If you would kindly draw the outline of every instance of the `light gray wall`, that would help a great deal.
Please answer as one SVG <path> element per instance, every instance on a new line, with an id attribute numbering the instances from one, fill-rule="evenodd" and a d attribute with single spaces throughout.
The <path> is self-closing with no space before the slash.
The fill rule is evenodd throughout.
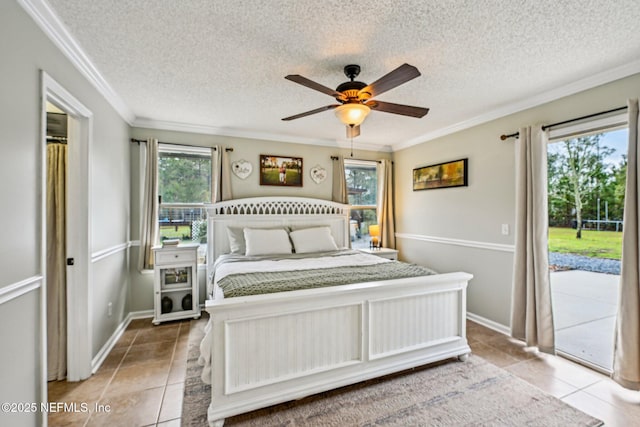
<path id="1" fill-rule="evenodd" d="M 515 201 L 514 138 L 502 142 L 498 136 L 515 132 L 522 126 L 553 123 L 626 105 L 627 99 L 640 96 L 640 74 L 639 74 L 450 135 L 420 144 L 394 153 L 396 176 L 396 233 L 412 236 L 396 239 L 403 260 L 431 266 L 440 271 L 467 271 L 475 275 L 468 288 L 468 311 L 504 326 L 510 325 L 511 284 L 513 253 L 490 249 L 482 249 L 454 244 L 428 241 L 430 237 L 503 245 L 514 245 L 513 232 L 515 217 Z M 445 189 L 412 191 L 412 168 L 453 160 L 469 158 L 469 187 Z M 501 224 L 508 224 L 510 229 L 508 237 L 501 234 Z"/>
<path id="2" fill-rule="evenodd" d="M 244 181 L 232 174 L 232 190 L 234 198 L 240 198 L 264 196 L 289 196 L 310 197 L 331 200 L 331 179 L 332 161 L 329 157 L 341 154 L 347 158 L 350 154 L 348 149 L 341 149 L 336 147 L 318 146 L 263 140 L 158 130 L 142 128 L 132 128 L 132 137 L 138 139 L 156 138 L 162 142 L 210 147 L 217 145 L 234 149 L 230 154 L 230 162 L 244 159 L 252 164 L 253 172 Z M 303 187 L 259 186 L 259 154 L 303 157 Z M 131 281 L 132 311 L 153 310 L 153 274 L 137 272 L 136 262 L 138 254 L 138 247 L 133 247 L 131 253 Z M 131 238 L 136 241 L 139 237 L 139 208 L 140 204 L 139 183 L 139 149 L 137 144 L 131 144 L 132 213 L 131 218 Z M 391 153 L 354 149 L 354 158 L 372 160 L 391 158 Z M 329 173 L 329 177 L 321 184 L 317 184 L 310 178 L 309 170 L 316 165 L 324 167 Z M 200 269 L 200 303 L 204 302 L 205 294 L 205 271 Z"/>
<path id="3" fill-rule="evenodd" d="M 92 229 L 92 253 L 128 242 L 129 222 L 129 127 L 104 99 L 50 41 L 34 22 L 14 0 L 0 2 L 0 25 L 3 41 L 0 45 L 0 121 L 2 154 L 0 158 L 0 188 L 2 236 L 6 243 L 0 246 L 0 292 L 27 279 L 42 275 L 40 232 L 41 216 L 41 149 L 43 143 L 40 139 L 41 113 L 41 82 L 40 71 L 44 70 L 90 110 L 94 116 L 91 176 L 85 178 L 90 181 Z M 0 305 L 1 336 L 0 361 L 1 373 L 0 402 L 38 402 L 41 398 L 39 383 L 42 373 L 40 365 L 40 292 L 37 287 Z M 121 289 L 128 286 L 126 252 L 122 252 L 120 263 L 107 259 L 94 263 L 91 287 L 94 298 L 90 308 L 93 318 L 94 354 L 115 330 L 113 325 L 123 320 L 128 309 L 126 292 Z M 11 418 L 0 412 L 0 425 L 37 425 L 31 413 Z M 104 302 L 105 295 L 113 299 L 115 318 L 107 318 L 96 311 Z"/>

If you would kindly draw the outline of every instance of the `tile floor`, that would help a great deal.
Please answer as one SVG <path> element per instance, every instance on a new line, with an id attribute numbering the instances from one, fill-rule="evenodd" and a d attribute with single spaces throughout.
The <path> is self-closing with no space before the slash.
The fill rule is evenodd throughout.
<path id="1" fill-rule="evenodd" d="M 97 373 L 86 381 L 77 383 L 55 382 L 49 383 L 49 400 L 53 402 L 86 402 L 92 409 L 95 404 L 111 406 L 111 412 L 75 413 L 56 413 L 49 416 L 49 426 L 180 426 L 183 385 L 185 375 L 187 344 L 190 321 L 173 322 L 154 327 L 148 319 L 133 321 Z M 605 376 L 561 358 L 539 353 L 504 335 L 469 321 L 468 326 L 468 339 L 473 352 L 571 405 L 604 421 L 607 426 L 623 426 L 640 425 L 640 392 L 632 392 L 620 387 Z"/>
<path id="2" fill-rule="evenodd" d="M 50 382 L 48 389 L 50 402 L 86 402 L 90 408 L 95 408 L 96 403 L 102 407 L 110 406 L 110 412 L 59 412 L 48 415 L 49 426 L 162 426 L 179 427 L 182 407 L 183 386 L 186 372 L 187 344 L 191 321 L 169 322 L 154 327 L 149 319 L 141 319 L 132 321 L 97 373 L 87 380 L 80 382 L 70 383 L 62 381 Z"/>

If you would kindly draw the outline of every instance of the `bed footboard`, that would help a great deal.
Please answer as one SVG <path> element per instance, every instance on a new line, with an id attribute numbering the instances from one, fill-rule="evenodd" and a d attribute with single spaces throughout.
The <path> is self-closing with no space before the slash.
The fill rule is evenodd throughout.
<path id="1" fill-rule="evenodd" d="M 208 413 L 210 425 L 222 425 L 224 418 L 290 400 L 448 358 L 464 356 L 470 352 L 466 337 L 466 286 L 472 276 L 467 273 L 449 273 L 430 276 L 350 285 L 207 302 L 206 308 L 210 315 L 211 327 L 205 339 L 211 348 L 211 382 L 212 398 Z"/>

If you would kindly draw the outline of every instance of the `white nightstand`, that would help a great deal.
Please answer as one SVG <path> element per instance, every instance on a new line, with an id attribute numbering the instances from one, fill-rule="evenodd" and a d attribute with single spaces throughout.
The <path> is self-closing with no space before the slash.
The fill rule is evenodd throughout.
<path id="1" fill-rule="evenodd" d="M 398 260 L 398 250 L 389 248 L 381 248 L 375 249 L 364 248 L 356 250 L 369 254 L 392 260 Z"/>
<path id="2" fill-rule="evenodd" d="M 191 317 L 195 319 L 200 318 L 199 289 L 197 275 L 197 244 L 188 244 L 173 246 L 157 246 L 152 248 L 155 256 L 154 294 L 154 315 L 153 324 L 157 325 L 161 322 Z"/>

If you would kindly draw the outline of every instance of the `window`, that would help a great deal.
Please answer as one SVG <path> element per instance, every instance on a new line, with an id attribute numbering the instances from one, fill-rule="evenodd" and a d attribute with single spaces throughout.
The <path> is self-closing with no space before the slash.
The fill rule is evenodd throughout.
<path id="1" fill-rule="evenodd" d="M 345 159 L 345 169 L 348 197 L 348 202 L 351 207 L 350 234 L 353 248 L 365 248 L 370 246 L 371 239 L 369 235 L 369 226 L 377 224 L 377 161 L 349 160 Z"/>
<path id="2" fill-rule="evenodd" d="M 206 231 L 207 225 L 204 204 L 211 202 L 211 172 L 212 166 L 211 149 L 205 148 L 160 144 L 158 151 L 158 186 L 159 208 L 158 220 L 160 241 L 168 239 L 178 239 L 184 242 L 200 243 L 199 256 L 199 262 L 204 262 L 204 255 L 206 251 Z"/>

